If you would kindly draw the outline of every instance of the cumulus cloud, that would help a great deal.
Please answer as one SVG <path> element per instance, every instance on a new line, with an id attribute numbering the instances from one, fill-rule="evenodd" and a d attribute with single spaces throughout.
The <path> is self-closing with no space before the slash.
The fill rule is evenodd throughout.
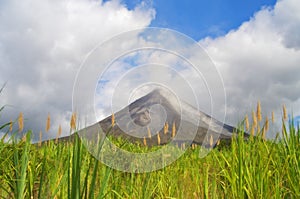
<path id="1" fill-rule="evenodd" d="M 300 4 L 295 0 L 283 0 L 277 2 L 274 7 L 268 7 L 264 8 L 255 14 L 249 21 L 245 22 L 236 30 L 230 31 L 227 35 L 215 39 L 207 38 L 200 41 L 199 43 L 204 46 L 224 78 L 224 82 L 227 96 L 227 118 L 228 122 L 233 123 L 243 116 L 253 108 L 255 108 L 256 101 L 260 100 L 265 114 L 271 114 L 271 111 L 275 111 L 278 119 L 281 117 L 280 108 L 282 104 L 286 104 L 296 115 L 300 115 L 300 96 L 298 92 L 300 88 L 299 70 L 300 56 L 300 13 Z"/>
<path id="2" fill-rule="evenodd" d="M 8 104 L 13 106 L 6 108 L 1 120 L 6 121 L 17 117 L 19 111 L 24 112 L 27 128 L 32 128 L 37 131 L 44 130 L 46 118 L 49 112 L 52 117 L 52 137 L 60 123 L 64 129 L 68 129 L 72 108 L 72 90 L 77 72 L 90 51 L 98 44 L 121 32 L 142 27 L 147 27 L 154 17 L 155 11 L 142 2 L 133 10 L 129 10 L 118 1 L 109 1 L 105 3 L 98 1 L 79 0 L 69 1 L 36 1 L 30 0 L 18 1 L 12 0 L 2 2 L 0 9 L 0 83 L 8 82 L 0 99 L 2 104 Z M 111 97 L 114 91 L 117 80 L 135 65 L 146 63 L 153 63 L 174 66 L 179 72 L 180 76 L 172 74 L 167 68 L 161 70 L 161 76 L 156 76 L 159 72 L 154 70 L 155 66 L 136 72 L 118 87 L 123 91 L 133 91 L 132 96 L 121 97 L 117 98 L 120 108 L 141 95 L 135 88 L 148 80 L 157 80 L 178 90 L 186 101 L 191 102 L 192 97 L 191 93 L 187 94 L 180 81 L 181 77 L 188 79 L 198 93 L 200 100 L 199 108 L 206 112 L 210 111 L 207 105 L 211 103 L 205 81 L 212 90 L 220 89 L 219 84 L 214 84 L 212 73 L 219 72 L 223 78 L 227 100 L 226 106 L 227 112 L 226 122 L 234 125 L 255 107 L 258 100 L 262 101 L 262 107 L 265 114 L 270 114 L 274 110 L 279 120 L 281 115 L 280 105 L 286 104 L 289 110 L 293 109 L 294 115 L 300 115 L 300 98 L 298 92 L 300 88 L 299 70 L 300 56 L 300 8 L 298 0 L 282 0 L 277 2 L 275 6 L 263 8 L 248 21 L 244 22 L 238 29 L 230 31 L 226 35 L 213 39 L 208 37 L 197 42 L 204 47 L 218 69 L 203 74 L 203 82 L 199 83 L 199 78 L 193 70 L 186 70 L 184 63 L 178 61 L 178 57 L 159 51 L 152 51 L 130 54 L 125 59 L 121 58 L 115 61 L 103 79 L 96 75 L 94 79 L 84 76 L 87 82 L 94 82 L 94 86 L 99 89 L 95 97 L 96 103 L 100 108 L 100 119 L 110 114 Z M 168 42 L 174 49 L 179 51 L 188 58 L 205 67 L 203 60 L 204 52 L 198 53 L 194 46 L 187 46 L 169 37 L 162 40 Z M 222 114 L 217 113 L 225 111 L 222 94 L 215 93 L 213 97 L 215 118 L 222 120 Z M 145 35 L 134 40 L 123 41 L 118 50 L 139 44 L 150 45 L 146 38 L 152 35 Z M 115 53 L 108 45 L 106 50 L 89 59 L 89 63 L 93 63 L 99 56 L 108 57 Z M 95 93 L 94 87 L 85 91 L 84 83 L 79 93 L 84 99 L 88 92 Z M 142 90 L 150 89 L 145 84 Z M 99 79 L 101 90 L 96 84 Z M 97 68 L 97 64 L 93 64 L 93 68 Z"/>
<path id="3" fill-rule="evenodd" d="M 211 61 L 204 50 L 195 41 L 176 32 L 163 29 L 155 29 L 152 28 L 144 30 L 139 36 L 136 42 L 130 42 L 136 38 L 133 37 L 117 42 L 121 47 L 125 42 L 135 43 L 130 49 L 137 49 L 122 56 L 115 60 L 102 75 L 95 99 L 98 107 L 97 113 L 100 120 L 106 116 L 110 115 L 112 111 L 117 111 L 124 107 L 129 103 L 153 89 L 153 85 L 166 87 L 176 94 L 180 98 L 211 115 L 212 104 L 211 98 L 218 98 L 218 106 L 214 107 L 216 111 L 220 106 L 224 107 L 225 101 L 222 101 L 222 96 L 224 100 L 224 90 L 220 78 Z M 118 52 L 119 56 L 125 53 Z M 98 58 L 100 53 L 98 51 L 98 56 L 92 56 Z M 81 104 L 93 104 L 91 102 Z M 93 75 L 89 75 L 91 80 Z M 110 43 L 117 43 L 113 41 Z"/>
<path id="4" fill-rule="evenodd" d="M 274 111 L 277 122 L 267 136 L 272 137 L 280 130 L 279 123 L 281 123 L 282 110 L 281 108 L 284 103 L 287 106 L 289 111 L 293 111 L 295 116 L 300 115 L 300 97 L 297 91 L 300 89 L 300 81 L 298 72 L 300 60 L 300 54 L 298 38 L 300 34 L 300 20 L 299 15 L 300 7 L 295 0 L 285 0 L 283 1 L 278 1 L 274 7 L 265 7 L 256 13 L 250 20 L 243 23 L 238 29 L 230 31 L 226 35 L 213 39 L 208 37 L 199 41 L 199 44 L 204 47 L 216 66 L 223 79 L 227 100 L 226 105 L 222 100 L 222 94 L 215 94 L 211 96 L 207 89 L 215 90 L 220 89 L 216 83 L 217 79 L 207 82 L 207 88 L 199 83 L 199 78 L 192 76 L 196 73 L 190 70 L 179 69 L 179 73 L 191 82 L 195 90 L 201 91 L 198 96 L 199 102 L 199 109 L 205 112 L 210 113 L 209 105 L 211 104 L 210 97 L 213 97 L 214 112 L 213 116 L 222 121 L 222 113 L 226 110 L 227 115 L 225 122 L 234 125 L 243 120 L 246 114 L 251 114 L 251 110 L 256 108 L 257 101 L 261 101 L 264 116 L 271 118 L 271 112 Z M 176 65 L 176 58 L 158 50 L 139 57 L 135 57 L 135 61 L 141 64 L 145 62 L 152 63 L 158 63 L 170 66 Z M 160 74 L 164 74 L 161 78 L 166 80 L 165 85 L 175 88 L 179 88 L 182 92 L 179 96 L 190 102 L 193 96 L 187 93 L 185 89 L 180 89 L 180 84 L 173 75 L 167 76 L 162 72 L 152 71 L 145 73 L 140 73 L 139 77 L 143 79 L 151 79 L 151 74 L 160 78 Z M 203 65 L 203 53 L 198 51 L 194 46 L 186 46 L 179 42 L 178 46 L 174 47 L 174 51 L 180 52 L 196 64 Z M 137 85 L 139 85 L 138 80 L 129 77 L 129 81 L 121 85 L 123 91 L 130 91 Z M 203 76 L 204 81 L 212 79 L 217 71 L 213 70 Z M 102 107 L 102 115 L 106 115 L 110 114 L 110 102 L 106 104 L 106 108 Z M 107 88 L 102 96 L 112 96 L 113 90 Z M 131 59 L 129 63 L 123 61 L 119 64 L 126 68 L 126 64 L 133 64 Z M 109 88 L 115 89 L 114 82 L 108 82 Z M 122 103 L 120 98 L 119 102 L 125 106 L 128 99 L 126 96 Z M 174 45 L 178 44 L 170 38 L 167 39 Z M 206 67 L 200 67 L 203 73 Z M 103 101 L 104 97 L 100 97 L 98 101 Z"/>
<path id="5" fill-rule="evenodd" d="M 135 52 L 134 63 L 130 60 L 126 60 L 127 57 L 121 59 L 114 63 L 103 75 L 105 79 L 98 86 L 96 94 L 96 102 L 98 103 L 99 119 L 102 119 L 106 116 L 110 115 L 112 110 L 117 111 L 126 106 L 130 103 L 148 93 L 156 87 L 164 87 L 171 90 L 173 92 L 181 99 L 196 107 L 198 107 L 196 96 L 197 98 L 201 95 L 195 95 L 194 91 L 200 91 L 200 87 L 205 88 L 200 94 L 207 96 L 209 95 L 206 89 L 204 82 L 201 82 L 202 78 L 198 75 L 196 70 L 192 68 L 190 64 L 178 56 L 161 50 L 152 49 Z M 208 104 L 201 100 L 201 101 L 202 108 Z"/>
<path id="6" fill-rule="evenodd" d="M 8 121 L 11 119 L 17 118 L 18 112 L 24 112 L 25 120 L 25 128 L 37 131 L 45 129 L 45 123 L 48 112 L 51 116 L 52 135 L 44 135 L 54 137 L 60 123 L 68 135 L 68 126 L 72 109 L 72 94 L 73 84 L 78 70 L 85 57 L 94 46 L 116 34 L 133 29 L 148 26 L 156 13 L 144 3 L 142 3 L 132 10 L 127 9 L 125 5 L 116 0 L 105 2 L 99 1 L 77 0 L 72 1 L 66 0 L 42 1 L 28 0 L 20 1 L 12 0 L 1 2 L 0 9 L 0 84 L 7 82 L 6 86 L 1 96 L 1 104 L 11 105 L 6 108 L 0 121 Z"/>
<path id="7" fill-rule="evenodd" d="M 127 105 L 138 97 L 140 97 L 153 89 L 153 85 L 167 87 L 177 94 L 178 97 L 198 107 L 192 89 L 196 87 L 195 91 L 201 92 L 208 96 L 203 80 L 191 65 L 181 57 L 189 57 L 191 49 L 196 45 L 199 47 L 196 42 L 187 37 L 183 38 L 177 32 L 164 29 L 149 28 L 142 31 L 142 34 L 136 34 L 136 31 L 121 35 L 100 46 L 90 55 L 82 68 L 77 80 L 75 94 L 76 98 L 75 102 L 75 106 L 81 109 L 79 112 L 91 119 L 91 113 L 95 111 L 99 121 L 113 112 L 118 111 Z M 115 49 L 110 58 L 101 53 L 111 48 Z M 89 95 L 81 98 L 81 90 L 88 90 Z M 105 66 L 108 63 L 107 69 L 103 70 L 99 65 Z M 92 87 L 99 81 L 98 88 Z M 200 54 L 205 52 L 200 48 Z M 199 89 L 200 86 L 204 87 L 204 90 Z M 205 59 L 201 59 L 203 65 Z M 202 98 L 201 102 L 203 102 L 203 95 L 200 95 Z M 95 121 L 89 121 L 89 123 L 94 123 Z M 208 60 L 208 56 L 204 56 Z M 93 64 L 98 62 L 98 65 Z M 128 43 L 133 45 L 127 45 Z M 91 107 L 95 104 L 95 107 Z"/>

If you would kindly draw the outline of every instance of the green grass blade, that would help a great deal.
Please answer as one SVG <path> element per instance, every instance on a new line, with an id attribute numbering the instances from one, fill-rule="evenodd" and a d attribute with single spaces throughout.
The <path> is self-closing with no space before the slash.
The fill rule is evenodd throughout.
<path id="1" fill-rule="evenodd" d="M 43 155 L 42 164 L 42 169 L 40 175 L 39 185 L 38 194 L 38 199 L 42 199 L 42 193 L 43 189 L 44 177 L 46 170 L 45 171 L 46 165 L 47 153 L 47 149 L 46 151 L 44 147 L 43 153 L 44 151 Z"/>
<path id="2" fill-rule="evenodd" d="M 22 150 L 22 153 L 20 162 L 19 162 L 21 167 L 20 170 L 20 174 L 17 179 L 17 199 L 23 199 L 25 196 L 26 178 L 27 170 L 29 159 L 29 148 L 31 136 L 31 132 L 29 132 L 24 136 L 26 136 L 26 140 L 24 146 Z"/>
<path id="3" fill-rule="evenodd" d="M 105 172 L 105 173 L 104 177 L 101 183 L 100 194 L 99 192 L 98 199 L 101 199 L 105 197 L 105 191 L 108 184 L 109 179 L 111 174 L 112 169 L 110 167 L 106 167 Z"/>

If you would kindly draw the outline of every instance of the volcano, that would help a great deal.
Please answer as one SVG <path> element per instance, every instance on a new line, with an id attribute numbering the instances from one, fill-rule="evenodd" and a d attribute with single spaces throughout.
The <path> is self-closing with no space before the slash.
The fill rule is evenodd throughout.
<path id="1" fill-rule="evenodd" d="M 119 111 L 95 124 L 78 131 L 79 136 L 91 140 L 95 140 L 97 137 L 100 129 L 105 133 L 117 137 L 121 137 L 133 143 L 147 144 L 147 146 L 160 145 L 167 144 L 171 142 L 176 143 L 193 143 L 205 146 L 213 145 L 220 140 L 224 140 L 230 142 L 232 135 L 236 131 L 235 127 L 225 124 L 215 119 L 187 103 L 179 99 L 172 93 L 165 89 L 158 88 L 138 99 Z M 112 120 L 113 116 L 115 122 L 112 127 Z M 63 140 L 68 138 L 64 137 Z"/>

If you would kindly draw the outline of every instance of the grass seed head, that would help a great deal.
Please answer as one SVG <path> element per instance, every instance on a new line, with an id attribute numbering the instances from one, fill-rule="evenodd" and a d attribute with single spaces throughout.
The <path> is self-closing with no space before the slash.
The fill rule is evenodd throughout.
<path id="1" fill-rule="evenodd" d="M 259 100 L 257 103 L 257 114 L 256 112 L 257 116 L 257 120 L 260 121 L 262 120 L 261 109 L 261 105 Z"/>
<path id="2" fill-rule="evenodd" d="M 22 132 L 24 127 L 24 121 L 23 114 L 21 111 L 18 118 L 18 120 L 19 132 Z"/>
<path id="3" fill-rule="evenodd" d="M 168 132 L 168 123 L 166 122 L 164 126 L 164 134 L 167 134 Z"/>
<path id="4" fill-rule="evenodd" d="M 58 128 L 57 136 L 60 137 L 62 133 L 62 128 L 60 124 Z"/>
<path id="5" fill-rule="evenodd" d="M 255 127 L 257 127 L 257 119 L 256 115 L 254 111 L 252 111 L 252 118 L 253 124 L 251 124 Z"/>
<path id="6" fill-rule="evenodd" d="M 157 136 L 157 140 L 159 146 L 161 142 L 160 136 L 158 131 Z"/>
<path id="7" fill-rule="evenodd" d="M 46 122 L 46 132 L 48 132 L 50 128 L 50 124 L 51 120 L 50 118 L 50 114 L 48 114 Z"/>
<path id="8" fill-rule="evenodd" d="M 245 126 L 247 132 L 249 129 L 249 122 L 248 115 L 246 115 L 245 118 Z"/>
<path id="9" fill-rule="evenodd" d="M 22 138 L 22 141 L 25 142 L 27 141 L 27 137 L 25 133 Z"/>
<path id="10" fill-rule="evenodd" d="M 143 141 L 144 146 L 147 146 L 147 142 L 145 137 L 144 136 Z"/>
<path id="11" fill-rule="evenodd" d="M 185 143 L 182 143 L 181 145 L 181 149 L 184 150 L 185 150 Z"/>
<path id="12" fill-rule="evenodd" d="M 150 138 L 151 140 L 152 134 L 151 136 L 151 131 L 149 127 L 147 127 L 148 138 Z"/>
<path id="13" fill-rule="evenodd" d="M 283 119 L 286 120 L 287 120 L 288 117 L 287 114 L 286 106 L 284 104 L 283 106 Z"/>
<path id="14" fill-rule="evenodd" d="M 40 131 L 39 135 L 39 139 L 38 146 L 41 146 L 42 144 L 42 131 Z"/>
<path id="15" fill-rule="evenodd" d="M 272 111 L 272 117 L 271 115 L 272 118 L 271 119 L 273 124 L 275 121 L 274 111 Z"/>
<path id="16" fill-rule="evenodd" d="M 265 126 L 265 131 L 268 131 L 269 129 L 269 121 L 268 117 L 266 117 Z"/>
<path id="17" fill-rule="evenodd" d="M 76 113 L 73 113 L 71 117 L 70 126 L 71 130 L 76 130 L 76 122 L 77 118 Z"/>
<path id="18" fill-rule="evenodd" d="M 265 137 L 266 133 L 266 130 L 265 125 L 263 129 L 262 127 L 262 132 L 261 136 L 264 141 L 266 137 L 266 135 Z"/>
<path id="19" fill-rule="evenodd" d="M 176 127 L 175 122 L 174 120 L 172 127 L 172 137 L 175 137 L 176 133 Z"/>
<path id="20" fill-rule="evenodd" d="M 192 147 L 193 151 L 195 148 L 195 144 L 193 142 Z"/>
<path id="21" fill-rule="evenodd" d="M 212 134 L 210 137 L 210 147 L 214 146 L 213 145 L 213 141 L 214 141 Z"/>

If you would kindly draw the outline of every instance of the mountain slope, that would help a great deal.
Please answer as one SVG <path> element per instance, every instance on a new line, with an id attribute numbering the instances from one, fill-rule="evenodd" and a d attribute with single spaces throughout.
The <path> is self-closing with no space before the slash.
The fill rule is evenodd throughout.
<path id="1" fill-rule="evenodd" d="M 166 144 L 172 141 L 176 143 L 188 142 L 208 146 L 212 144 L 211 142 L 215 143 L 219 140 L 230 140 L 235 129 L 234 127 L 224 124 L 221 122 L 200 111 L 188 104 L 176 98 L 176 96 L 164 89 L 156 89 L 135 101 L 115 114 L 114 115 L 116 123 L 110 132 L 112 120 L 112 115 L 93 125 L 83 129 L 78 132 L 80 136 L 92 140 L 97 139 L 100 128 L 105 132 L 109 131 L 110 134 L 114 136 L 120 136 L 132 142 L 144 143 L 143 142 L 146 138 L 147 145 L 150 146 L 160 144 Z M 174 138 L 172 132 L 174 130 L 173 123 L 176 128 L 176 135 Z M 160 143 L 158 143 L 157 134 L 159 134 L 160 139 Z M 165 126 L 167 122 L 168 126 Z"/>

